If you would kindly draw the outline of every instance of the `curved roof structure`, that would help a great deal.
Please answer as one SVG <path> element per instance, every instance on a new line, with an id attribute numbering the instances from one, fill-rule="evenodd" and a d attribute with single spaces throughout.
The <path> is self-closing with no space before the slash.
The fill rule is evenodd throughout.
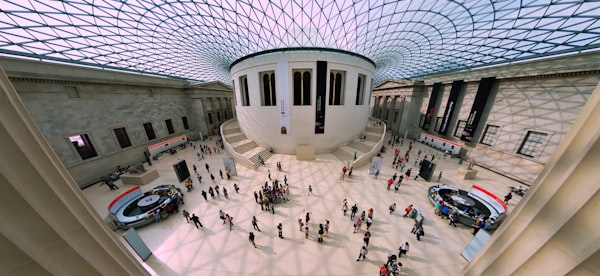
<path id="1" fill-rule="evenodd" d="M 0 54 L 22 56 L 31 58 L 180 78 L 196 81 L 215 81 L 230 82 L 229 67 L 237 59 L 258 52 L 281 48 L 309 47 L 339 49 L 363 55 L 376 63 L 375 83 L 388 79 L 404 79 L 530 59 L 578 52 L 600 48 L 600 1 L 483 0 L 479 1 L 419 0 L 407 1 L 387 0 L 319 1 L 297 0 L 213 0 L 195 1 L 173 0 L 72 0 L 66 1 L 44 0 L 0 0 Z"/>

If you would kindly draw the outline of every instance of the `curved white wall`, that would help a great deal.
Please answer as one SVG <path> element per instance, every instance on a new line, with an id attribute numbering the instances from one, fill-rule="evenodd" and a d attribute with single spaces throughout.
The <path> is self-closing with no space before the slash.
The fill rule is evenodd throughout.
<path id="1" fill-rule="evenodd" d="M 321 50 L 291 51 L 282 50 L 281 52 L 271 52 L 244 59 L 232 66 L 231 73 L 235 91 L 236 111 L 240 128 L 248 138 L 265 147 L 273 147 L 276 152 L 294 154 L 296 146 L 301 144 L 314 146 L 316 153 L 330 152 L 348 143 L 359 135 L 366 127 L 369 114 L 369 100 L 371 92 L 372 78 L 375 68 L 373 64 L 361 57 L 341 52 Z M 325 100 L 329 99 L 329 74 L 331 70 L 341 71 L 345 72 L 343 105 L 333 106 L 325 102 L 325 130 L 323 134 L 315 134 L 317 61 L 327 61 L 327 75 Z M 293 71 L 297 69 L 311 69 L 311 106 L 293 106 Z M 278 82 L 283 78 L 283 82 L 277 84 L 277 106 L 262 106 L 261 89 L 259 78 L 260 72 L 274 71 Z M 286 134 L 281 134 L 281 115 L 282 107 L 281 100 L 286 93 L 291 104 L 289 108 L 290 128 Z M 242 99 L 240 93 L 240 80 L 241 76 L 247 76 L 250 106 L 242 106 Z M 359 74 L 365 75 L 365 86 L 362 105 L 355 104 Z M 286 89 L 280 89 L 281 85 L 287 82 Z"/>

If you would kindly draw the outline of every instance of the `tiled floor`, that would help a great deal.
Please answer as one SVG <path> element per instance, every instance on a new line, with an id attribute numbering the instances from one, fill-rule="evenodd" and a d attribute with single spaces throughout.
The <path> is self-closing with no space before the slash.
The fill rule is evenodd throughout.
<path id="1" fill-rule="evenodd" d="M 223 168 L 224 151 L 198 162 L 195 150 L 190 147 L 174 155 L 163 158 L 147 168 L 159 170 L 160 178 L 141 188 L 145 191 L 159 184 L 178 183 L 172 164 L 179 159 L 185 159 L 192 173 L 191 164 L 196 164 L 203 178 L 202 185 L 194 178 L 195 191 L 185 193 L 185 204 L 180 207 L 198 215 L 205 228 L 198 230 L 178 213 L 162 221 L 136 230 L 153 253 L 144 263 L 158 275 L 376 275 L 390 252 L 397 254 L 400 243 L 408 240 L 410 247 L 408 254 L 400 259 L 404 267 L 401 275 L 458 275 L 467 262 L 460 254 L 473 237 L 470 228 L 460 225 L 455 228 L 433 214 L 433 207 L 427 199 L 427 187 L 438 183 L 411 179 L 403 182 L 398 193 L 386 190 L 386 181 L 395 172 L 391 167 L 393 150 L 384 154 L 384 167 L 377 181 L 367 174 L 369 165 L 354 169 L 353 177 L 344 181 L 339 180 L 342 163 L 330 154 L 320 154 L 315 161 L 297 161 L 293 155 L 275 155 L 267 161 L 267 166 L 255 170 L 237 166 L 238 176 L 229 181 L 220 179 L 218 170 Z M 477 166 L 478 174 L 475 180 L 463 180 L 457 175 L 458 159 L 447 159 L 437 156 L 436 181 L 439 170 L 443 171 L 442 182 L 468 190 L 475 183 L 502 198 L 509 191 L 508 187 L 519 184 Z M 284 174 L 289 178 L 291 195 L 289 202 L 275 205 L 275 214 L 263 211 L 254 199 L 253 192 L 267 181 L 267 169 L 271 170 L 272 177 L 282 181 Z M 344 217 L 340 206 L 345 197 L 350 206 L 356 203 L 360 211 L 374 207 L 374 222 L 370 230 L 372 236 L 366 261 L 356 262 L 366 225 L 360 232 L 354 234 L 349 216 Z M 108 204 L 121 193 L 133 187 L 116 182 L 122 188 L 111 192 L 107 186 L 96 185 L 82 190 L 102 217 L 106 217 Z M 225 186 L 231 195 L 228 201 L 223 197 L 205 202 L 200 191 L 212 185 L 204 163 L 208 163 L 220 186 Z M 403 210 L 409 203 L 423 211 L 425 235 L 420 242 L 410 232 L 414 220 L 402 216 Z M 298 228 L 297 218 L 304 218 L 307 211 L 312 213 L 308 240 Z M 252 216 L 256 216 L 262 232 L 255 231 L 257 248 L 253 247 L 248 240 Z M 318 223 L 322 223 L 327 219 L 332 222 L 324 243 L 317 243 Z M 235 224 L 231 232 L 217 216 L 220 208 L 233 216 Z M 433 151 L 425 145 L 415 144 L 412 161 L 418 149 L 424 150 L 423 155 Z M 509 205 L 509 214 L 521 198 L 515 195 Z M 278 238 L 276 226 L 282 222 L 284 239 Z M 397 212 L 389 215 L 388 205 L 397 202 Z M 314 188 L 314 195 L 306 196 L 309 183 Z M 235 194 L 232 183 L 239 183 L 240 194 Z M 282 163 L 283 171 L 277 172 L 275 165 L 278 160 Z M 122 230 L 114 233 L 121 237 Z M 403 153 L 408 147 L 400 147 Z"/>

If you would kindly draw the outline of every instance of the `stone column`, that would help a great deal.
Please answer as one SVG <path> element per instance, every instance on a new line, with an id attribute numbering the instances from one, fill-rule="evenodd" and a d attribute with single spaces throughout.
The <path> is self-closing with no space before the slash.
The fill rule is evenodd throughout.
<path id="1" fill-rule="evenodd" d="M 0 186 L 3 190 L 0 194 L 0 208 L 2 212 L 2 222 L 0 226 L 0 247 L 3 253 L 0 259 L 0 274 L 5 275 L 150 275 L 140 263 L 108 227 L 87 200 L 45 139 L 24 106 L 2 68 L 0 68 L 0 154 Z"/>
<path id="2" fill-rule="evenodd" d="M 600 199 L 598 173 L 600 166 L 600 82 L 572 127 L 547 164 L 517 207 L 470 263 L 463 270 L 461 275 L 596 275 L 600 269 L 600 220 L 597 215 L 600 210 Z"/>

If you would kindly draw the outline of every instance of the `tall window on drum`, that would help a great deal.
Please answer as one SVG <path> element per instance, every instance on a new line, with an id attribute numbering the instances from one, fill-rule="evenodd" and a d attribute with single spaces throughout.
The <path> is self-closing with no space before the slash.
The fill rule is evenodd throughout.
<path id="1" fill-rule="evenodd" d="M 248 87 L 248 82 L 247 77 L 246 75 L 239 77 L 239 88 L 241 104 L 243 106 L 248 106 L 250 105 Z"/>
<path id="2" fill-rule="evenodd" d="M 261 72 L 260 74 L 262 95 L 262 106 L 276 106 L 277 104 L 276 98 L 275 81 L 275 74 L 273 70 L 268 72 Z"/>
<path id="3" fill-rule="evenodd" d="M 293 104 L 296 106 L 306 106 L 311 105 L 311 70 L 293 70 L 293 88 L 294 93 Z"/>
<path id="4" fill-rule="evenodd" d="M 329 105 L 343 105 L 344 101 L 344 78 L 345 72 L 341 71 L 333 71 L 333 69 L 330 73 Z"/>
<path id="5" fill-rule="evenodd" d="M 362 74 L 360 74 L 358 75 L 357 84 L 357 88 L 355 105 L 364 105 L 364 94 L 366 83 L 365 84 L 366 76 Z"/>

